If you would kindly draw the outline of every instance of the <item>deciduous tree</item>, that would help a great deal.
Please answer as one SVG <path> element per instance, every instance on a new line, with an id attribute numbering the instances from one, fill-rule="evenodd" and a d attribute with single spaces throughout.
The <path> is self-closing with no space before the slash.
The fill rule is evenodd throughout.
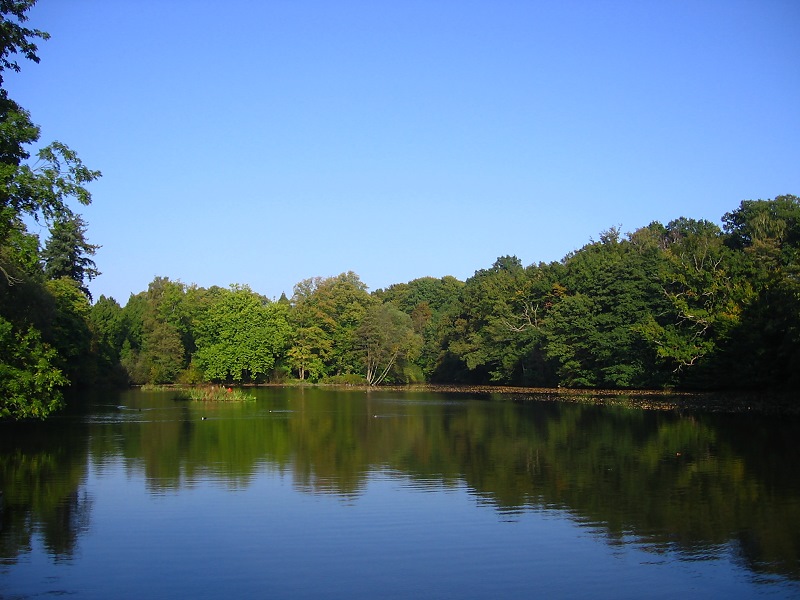
<path id="1" fill-rule="evenodd" d="M 62 406 L 63 395 L 58 391 L 60 387 L 69 382 L 56 365 L 58 357 L 54 349 L 42 341 L 39 331 L 32 327 L 20 332 L 8 321 L 0 316 L 0 418 L 24 419 L 29 418 L 43 418 Z"/>
<path id="2" fill-rule="evenodd" d="M 364 366 L 365 379 L 369 385 L 378 385 L 387 379 L 398 364 L 407 359 L 411 359 L 418 353 L 422 343 L 421 335 L 414 332 L 413 324 L 410 316 L 389 304 L 378 304 L 368 308 L 356 332 Z"/>
<path id="3" fill-rule="evenodd" d="M 235 285 L 210 307 L 199 324 L 197 334 L 197 350 L 193 359 L 208 380 L 220 381 L 249 382 L 266 380 L 284 352 L 290 336 L 290 327 L 288 321 L 288 308 L 285 304 L 272 302 L 253 292 L 249 287 Z"/>
<path id="4" fill-rule="evenodd" d="M 366 286 L 354 272 L 346 272 L 335 277 L 307 279 L 296 285 L 292 301 L 292 320 L 296 331 L 295 344 L 290 352 L 296 368 L 297 360 L 304 356 L 316 355 L 325 366 L 325 374 L 342 374 L 359 372 L 359 362 L 356 331 L 368 307 L 379 302 L 367 292 Z"/>
<path id="5" fill-rule="evenodd" d="M 76 314 L 59 312 L 64 296 L 60 285 L 46 289 L 39 264 L 38 239 L 27 231 L 24 219 L 29 218 L 49 224 L 75 218 L 70 203 L 89 204 L 92 198 L 86 186 L 101 174 L 87 168 L 67 145 L 56 141 L 34 152 L 36 159 L 31 160 L 31 146 L 39 142 L 40 130 L 32 121 L 29 113 L 9 97 L 2 85 L 4 70 L 19 71 L 18 56 L 38 63 L 37 42 L 48 38 L 46 33 L 25 26 L 33 0 L 19 0 L 12 2 L 0 2 L 0 286 L 0 318 L 3 324 L 3 337 L 8 351 L 0 359 L 5 366 L 0 387 L 1 416 L 20 417 L 44 417 L 61 403 L 60 387 L 69 381 L 56 365 L 65 365 L 66 356 L 59 353 L 74 351 L 85 322 L 73 332 L 61 331 Z M 48 312 L 54 303 L 56 312 L 53 319 Z M 36 299 L 35 304 L 21 304 L 26 299 Z"/>

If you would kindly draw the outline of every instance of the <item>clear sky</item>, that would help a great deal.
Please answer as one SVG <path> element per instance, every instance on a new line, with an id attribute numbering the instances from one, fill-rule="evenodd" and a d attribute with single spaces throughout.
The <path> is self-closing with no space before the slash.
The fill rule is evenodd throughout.
<path id="1" fill-rule="evenodd" d="M 719 222 L 743 200 L 800 193 L 800 3 L 796 0 L 572 0 L 547 2 L 495 0 L 275 0 L 39 0 L 27 25 L 51 32 L 52 40 L 40 44 L 41 65 L 25 62 L 21 74 L 7 73 L 6 88 L 42 128 L 42 141 L 63 140 L 104 177 L 92 186 L 93 206 L 82 209 L 91 243 L 103 245 L 94 258 L 102 275 L 89 285 L 95 297 L 112 295 L 123 305 L 158 275 L 203 286 L 243 283 L 274 299 L 305 278 L 355 271 L 371 290 L 425 276 L 467 278 L 502 255 L 515 254 L 526 264 L 559 260 L 614 225 L 628 233 L 655 220 L 665 223 L 682 216 Z"/>

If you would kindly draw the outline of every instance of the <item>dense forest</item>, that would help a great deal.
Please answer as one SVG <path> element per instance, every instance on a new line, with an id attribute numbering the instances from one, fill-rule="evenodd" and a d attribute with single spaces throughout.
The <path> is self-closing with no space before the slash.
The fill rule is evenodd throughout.
<path id="1" fill-rule="evenodd" d="M 800 368 L 800 284 L 797 273 L 800 236 L 800 198 L 785 196 L 770 200 L 746 201 L 723 217 L 724 227 L 681 217 L 665 225 L 656 222 L 625 235 L 613 228 L 559 262 L 524 266 L 515 256 L 502 257 L 464 282 L 451 277 L 425 277 L 370 293 L 354 272 L 298 282 L 291 298 L 267 299 L 244 285 L 203 288 L 159 277 L 122 307 L 113 299 L 102 297 L 87 311 L 87 350 L 72 353 L 96 361 L 92 373 L 116 373 L 120 382 L 140 384 L 220 382 L 258 383 L 296 380 L 368 384 L 420 382 L 616 388 L 764 388 L 797 385 Z"/>
<path id="2" fill-rule="evenodd" d="M 416 382 L 614 388 L 783 388 L 800 383 L 800 198 L 788 194 L 767 200 L 746 200 L 721 217 L 721 225 L 680 216 L 666 225 L 656 222 L 626 234 L 614 227 L 558 262 L 523 265 L 518 258 L 505 255 L 467 280 L 425 277 L 371 292 L 355 273 L 305 279 L 295 286 L 291 298 L 268 299 L 243 284 L 204 288 L 159 276 L 122 306 L 114 298 L 92 298 L 87 284 L 100 273 L 92 258 L 97 247 L 86 241 L 87 225 L 73 207 L 92 201 L 87 185 L 101 174 L 86 167 L 69 147 L 57 141 L 34 152 L 41 133 L 28 112 L 9 97 L 1 78 L 5 70 L 19 71 L 18 56 L 38 62 L 36 42 L 48 34 L 25 27 L 32 1 L 1 4 L 0 52 L 0 418 L 44 417 L 62 405 L 62 389 L 107 384 L 319 382 L 379 384 Z M 43 241 L 27 227 L 32 221 L 47 225 L 49 237 Z"/>

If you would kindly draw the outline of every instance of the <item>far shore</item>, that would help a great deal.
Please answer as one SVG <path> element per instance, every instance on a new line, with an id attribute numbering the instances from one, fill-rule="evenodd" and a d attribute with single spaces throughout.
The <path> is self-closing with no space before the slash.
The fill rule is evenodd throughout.
<path id="1" fill-rule="evenodd" d="M 208 386 L 301 388 L 302 387 L 362 391 L 366 393 L 394 391 L 507 396 L 516 401 L 540 401 L 571 402 L 652 410 L 670 410 L 728 413 L 750 413 L 772 415 L 800 415 L 800 404 L 797 400 L 797 394 L 784 391 L 731 391 L 638 390 L 626 389 L 549 388 L 479 385 L 433 384 L 388 385 L 378 386 L 313 383 L 293 381 L 285 383 L 239 384 L 202 384 L 195 386 L 176 384 L 166 384 L 158 386 L 133 386 L 144 390 L 173 389 Z"/>

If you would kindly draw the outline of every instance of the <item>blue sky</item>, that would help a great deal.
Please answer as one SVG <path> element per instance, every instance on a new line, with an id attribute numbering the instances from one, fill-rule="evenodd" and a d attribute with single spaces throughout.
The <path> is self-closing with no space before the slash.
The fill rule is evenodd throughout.
<path id="1" fill-rule="evenodd" d="M 103 274 L 89 285 L 96 299 L 103 294 L 124 303 L 157 276 L 205 286 L 243 283 L 274 299 L 305 278 L 355 271 L 371 290 L 425 276 L 467 278 L 502 255 L 515 254 L 526 264 L 559 260 L 614 225 L 628 233 L 655 220 L 665 223 L 680 216 L 716 221 L 744 200 L 800 193 L 800 6 L 796 0 L 552 1 L 371 1 L 41 0 L 30 12 L 29 25 L 52 33 L 51 40 L 40 45 L 41 64 L 25 63 L 20 74 L 7 73 L 6 88 L 42 128 L 42 141 L 63 140 L 104 177 L 91 186 L 93 204 L 81 211 L 89 226 L 88 241 L 102 246 L 94 258 Z"/>

